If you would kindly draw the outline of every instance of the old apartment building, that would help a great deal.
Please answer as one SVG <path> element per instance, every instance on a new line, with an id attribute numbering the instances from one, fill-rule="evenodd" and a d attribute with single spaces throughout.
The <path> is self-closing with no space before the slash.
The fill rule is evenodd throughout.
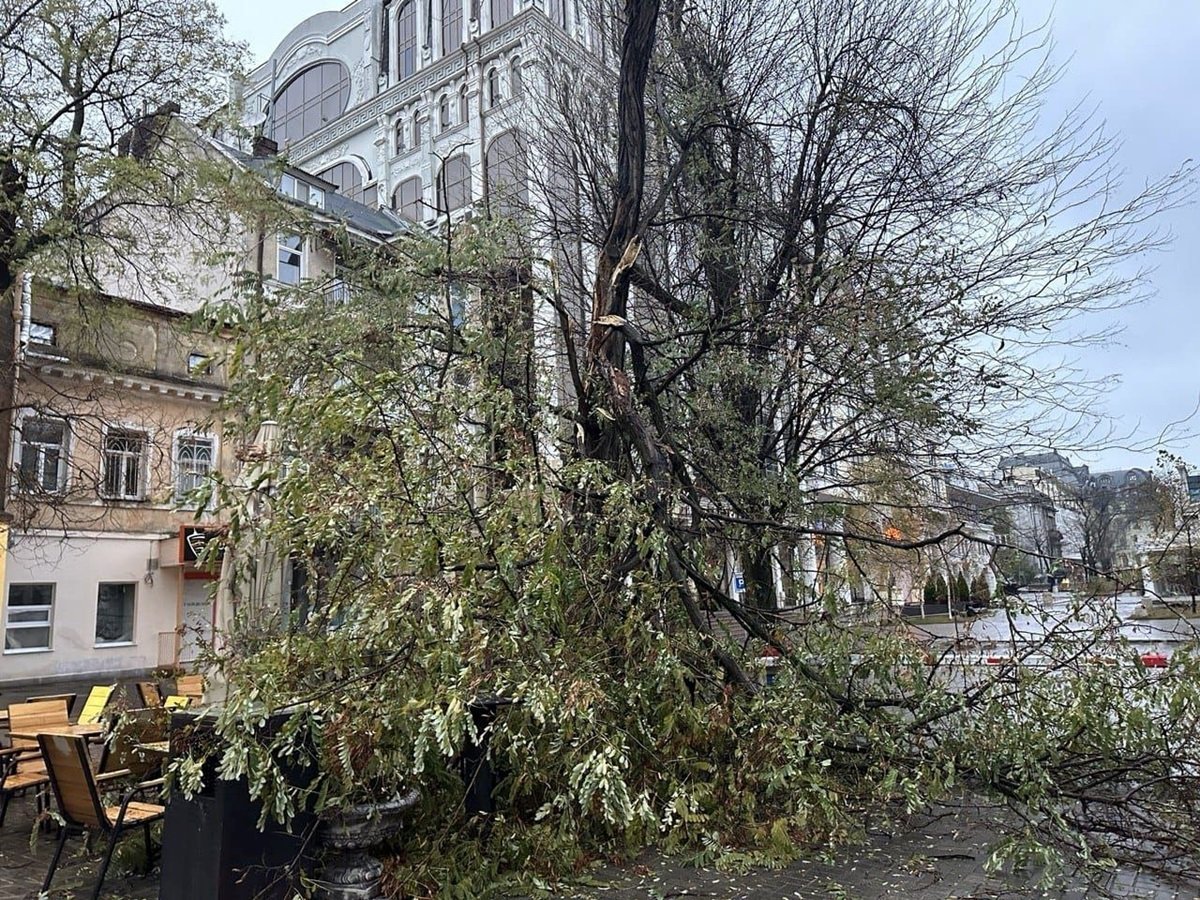
<path id="1" fill-rule="evenodd" d="M 212 629 L 215 567 L 201 564 L 205 542 L 220 531 L 221 522 L 204 498 L 212 474 L 237 475 L 240 437 L 230 440 L 219 410 L 228 377 L 220 356 L 231 334 L 203 314 L 205 301 L 231 298 L 236 273 L 257 273 L 265 287 L 309 285 L 335 298 L 339 289 L 334 235 L 343 230 L 362 240 L 388 241 L 406 229 L 399 219 L 337 194 L 333 184 L 275 160 L 267 140 L 248 153 L 216 142 L 173 120 L 166 127 L 201 154 L 273 191 L 295 231 L 234 222 L 222 233 L 229 259 L 221 266 L 211 261 L 211 247 L 189 247 L 176 234 L 175 272 L 157 279 L 121 268 L 101 276 L 102 289 L 70 292 L 31 271 L 7 300 L 16 326 L 16 410 L 12 417 L 8 509 L 11 519 L 0 612 L 4 635 L 0 682 L 47 682 L 88 677 L 111 678 L 139 674 L 157 666 L 188 662 Z"/>
<path id="2" fill-rule="evenodd" d="M 193 326 L 187 313 L 100 294 L 80 298 L 28 276 L 22 285 L 17 412 L 13 425 L 10 512 L 14 517 L 5 572 L 3 680 L 140 671 L 190 655 L 193 643 L 177 630 L 186 623 L 192 637 L 208 628 L 208 574 L 197 568 L 187 537 L 217 524 L 193 496 L 215 469 L 229 469 L 233 459 L 214 414 L 226 379 L 217 358 L 220 339 Z"/>

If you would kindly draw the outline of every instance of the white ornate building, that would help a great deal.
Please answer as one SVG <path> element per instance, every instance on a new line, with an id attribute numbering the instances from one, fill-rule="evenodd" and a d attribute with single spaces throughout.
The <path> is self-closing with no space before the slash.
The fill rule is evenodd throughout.
<path id="1" fill-rule="evenodd" d="M 513 183 L 528 200 L 527 172 L 537 164 L 520 135 L 523 98 L 543 84 L 539 63 L 548 55 L 579 58 L 598 45 L 579 0 L 356 0 L 340 10 L 316 14 L 293 28 L 267 60 L 247 75 L 240 89 L 246 125 L 276 140 L 290 162 L 337 185 L 342 193 L 371 205 L 393 208 L 412 222 L 426 222 L 484 199 L 498 179 Z"/>

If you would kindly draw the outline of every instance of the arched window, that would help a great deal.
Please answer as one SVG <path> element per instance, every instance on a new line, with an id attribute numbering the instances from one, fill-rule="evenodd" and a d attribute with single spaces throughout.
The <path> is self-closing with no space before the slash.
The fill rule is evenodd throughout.
<path id="1" fill-rule="evenodd" d="M 340 116 L 346 109 L 350 94 L 350 75 L 346 67 L 339 62 L 327 61 L 316 64 L 293 77 L 276 96 L 273 105 L 273 137 L 282 146 L 306 137 Z"/>
<path id="2" fill-rule="evenodd" d="M 426 212 L 423 200 L 423 184 L 420 176 L 412 176 L 399 184 L 393 194 L 393 209 L 409 222 L 419 223 L 425 218 Z"/>
<path id="3" fill-rule="evenodd" d="M 501 91 L 498 71 L 494 66 L 487 71 L 487 93 L 488 107 L 493 108 L 501 102 Z"/>
<path id="4" fill-rule="evenodd" d="M 465 155 L 459 154 L 445 161 L 438 180 L 438 214 L 450 213 L 466 206 L 472 200 L 472 186 L 469 160 Z"/>
<path id="5" fill-rule="evenodd" d="M 408 78 L 416 71 L 417 63 L 418 32 L 417 23 L 417 9 L 415 0 L 410 0 L 401 7 L 397 16 L 396 31 L 397 61 L 397 75 L 400 80 Z"/>
<path id="6" fill-rule="evenodd" d="M 510 79 L 511 87 L 510 96 L 514 99 L 521 97 L 524 89 L 523 80 L 523 71 L 521 61 L 519 57 L 515 57 L 511 60 L 510 67 Z"/>
<path id="7" fill-rule="evenodd" d="M 318 173 L 319 177 L 335 185 L 339 194 L 360 203 L 368 204 L 367 196 L 361 172 L 358 166 L 349 161 L 339 163 Z"/>
<path id="8" fill-rule="evenodd" d="M 442 37 L 442 53 L 447 54 L 459 48 L 462 43 L 462 0 L 442 0 L 441 5 Z"/>
<path id="9" fill-rule="evenodd" d="M 458 102 L 458 121 L 461 125 L 467 123 L 469 119 L 469 108 L 467 87 L 464 85 L 459 89 Z"/>
<path id="10" fill-rule="evenodd" d="M 490 0 L 491 27 L 496 28 L 508 22 L 513 16 L 513 11 L 514 7 L 513 0 Z"/>
<path id="11" fill-rule="evenodd" d="M 420 110 L 415 110 L 412 119 L 413 149 L 419 149 L 423 142 L 423 135 L 422 126 L 420 118 Z"/>
<path id="12" fill-rule="evenodd" d="M 408 150 L 407 141 L 407 137 L 408 123 L 402 116 L 397 122 L 395 129 L 395 150 L 398 155 Z"/>
<path id="13" fill-rule="evenodd" d="M 527 160 L 525 150 L 516 132 L 509 130 L 493 139 L 487 151 L 485 161 L 486 189 L 489 208 L 494 214 L 507 217 L 513 216 L 528 205 L 528 191 Z"/>
<path id="14" fill-rule="evenodd" d="M 450 102 L 447 94 L 443 94 L 439 97 L 438 104 L 438 119 L 439 131 L 444 131 L 451 127 L 452 123 L 451 119 Z"/>

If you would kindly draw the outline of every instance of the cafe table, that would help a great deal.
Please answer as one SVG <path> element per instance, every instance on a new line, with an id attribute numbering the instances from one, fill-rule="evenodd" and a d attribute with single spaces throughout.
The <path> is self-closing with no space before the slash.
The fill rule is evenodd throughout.
<path id="1" fill-rule="evenodd" d="M 10 732 L 10 738 L 16 739 L 36 741 L 39 734 L 61 734 L 73 736 L 79 736 L 89 739 L 95 739 L 103 736 L 106 727 L 101 723 L 94 724 L 58 725 L 48 726 L 31 731 L 24 731 L 14 730 Z"/>

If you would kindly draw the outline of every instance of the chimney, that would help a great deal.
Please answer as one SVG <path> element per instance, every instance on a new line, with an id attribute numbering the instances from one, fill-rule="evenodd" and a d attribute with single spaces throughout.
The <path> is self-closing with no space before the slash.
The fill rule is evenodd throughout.
<path id="1" fill-rule="evenodd" d="M 117 145 L 118 156 L 130 156 L 139 160 L 145 160 L 156 150 L 159 144 L 165 137 L 170 120 L 180 114 L 180 105 L 174 102 L 166 102 L 153 112 L 146 112 L 144 106 L 142 115 L 133 122 L 129 130 L 119 138 Z"/>
<path id="2" fill-rule="evenodd" d="M 278 154 L 279 147 L 277 141 L 260 134 L 255 136 L 252 147 L 252 155 L 256 158 L 264 158 L 273 157 Z"/>

